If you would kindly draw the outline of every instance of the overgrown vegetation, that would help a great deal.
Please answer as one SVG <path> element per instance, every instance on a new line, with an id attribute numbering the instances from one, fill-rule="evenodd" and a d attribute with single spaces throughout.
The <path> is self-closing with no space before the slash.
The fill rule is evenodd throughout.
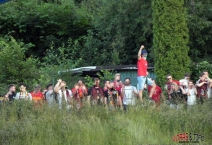
<path id="1" fill-rule="evenodd" d="M 179 110 L 172 109 L 164 105 L 158 110 L 153 109 L 150 107 L 135 106 L 130 108 L 128 112 L 124 112 L 117 110 L 114 112 L 109 111 L 103 107 L 99 107 L 91 108 L 87 106 L 79 112 L 75 110 L 67 113 L 65 110 L 59 110 L 57 106 L 50 108 L 45 106 L 40 110 L 33 110 L 33 104 L 26 102 L 15 102 L 12 104 L 1 105 L 0 119 L 0 144 L 8 145 L 19 144 L 50 144 L 54 145 L 59 144 L 97 144 L 101 145 L 110 144 L 124 145 L 135 144 L 143 144 L 147 143 L 154 144 L 173 144 L 172 137 L 177 134 L 184 132 L 193 133 L 198 133 L 204 136 L 204 141 L 200 142 L 202 144 L 207 144 L 212 141 L 210 135 L 212 130 L 211 125 L 211 115 L 211 104 L 205 104 L 202 106 L 197 106 L 191 110 L 186 111 L 185 109 Z"/>

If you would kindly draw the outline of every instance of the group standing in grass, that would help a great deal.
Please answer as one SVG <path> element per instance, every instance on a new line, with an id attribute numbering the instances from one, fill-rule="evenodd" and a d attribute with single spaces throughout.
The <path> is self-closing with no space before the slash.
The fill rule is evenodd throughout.
<path id="1" fill-rule="evenodd" d="M 56 85 L 48 84 L 45 89 L 41 92 L 41 85 L 35 85 L 33 92 L 29 93 L 25 84 L 20 84 L 19 86 L 20 92 L 16 93 L 16 86 L 12 84 L 9 87 L 9 91 L 4 95 L 3 99 L 4 101 L 23 100 L 27 100 L 32 101 L 38 106 L 45 104 L 49 106 L 53 106 L 58 103 L 59 108 L 72 109 L 78 109 L 82 108 L 86 104 L 93 106 L 97 106 L 101 105 L 107 107 L 112 110 L 118 109 L 122 109 L 126 110 L 130 107 L 127 106 L 132 106 L 136 104 L 137 98 L 143 106 L 144 103 L 143 96 L 144 89 L 148 93 L 147 97 L 149 101 L 154 102 L 155 106 L 159 106 L 161 103 L 161 99 L 162 99 L 169 104 L 171 108 L 182 108 L 186 103 L 189 108 L 197 103 L 202 103 L 211 97 L 211 93 L 212 81 L 209 77 L 208 71 L 203 71 L 199 76 L 199 81 L 198 79 L 195 85 L 191 79 L 190 81 L 190 74 L 186 73 L 183 79 L 179 80 L 174 80 L 171 74 L 166 75 L 167 82 L 165 86 L 165 90 L 167 95 L 167 99 L 166 99 L 160 86 L 158 86 L 152 78 L 148 78 L 148 71 L 147 73 L 148 64 L 146 60 L 147 56 L 147 52 L 142 44 L 138 52 L 138 58 L 137 63 L 138 73 L 137 80 L 138 84 L 138 88 L 132 86 L 130 78 L 125 78 L 123 83 L 121 80 L 121 76 L 118 72 L 114 77 L 114 80 L 105 80 L 104 87 L 100 87 L 100 78 L 94 78 L 94 83 L 91 88 L 87 88 L 81 79 L 76 83 L 72 89 L 68 89 L 64 80 L 59 79 Z"/>

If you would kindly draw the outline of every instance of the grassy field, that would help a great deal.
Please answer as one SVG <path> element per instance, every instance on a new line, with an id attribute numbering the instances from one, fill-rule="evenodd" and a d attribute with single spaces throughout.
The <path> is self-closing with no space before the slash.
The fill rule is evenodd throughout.
<path id="1" fill-rule="evenodd" d="M 128 112 L 124 112 L 119 110 L 112 112 L 103 107 L 85 107 L 80 111 L 74 111 L 69 112 L 60 110 L 56 107 L 50 108 L 45 106 L 41 109 L 33 109 L 32 104 L 24 102 L 15 102 L 17 103 L 1 105 L 0 118 L 0 144 L 3 145 L 47 145 L 45 144 L 54 145 L 124 145 L 155 144 L 172 144 L 177 143 L 172 141 L 173 136 L 182 132 L 198 133 L 204 136 L 204 141 L 199 143 L 208 144 L 212 142 L 211 134 L 212 132 L 212 105 L 209 103 L 199 106 L 198 105 L 191 110 L 181 109 L 182 110 L 171 109 L 165 104 L 158 109 L 154 109 L 150 106 L 146 106 L 144 107 L 139 105 L 129 108 Z"/>

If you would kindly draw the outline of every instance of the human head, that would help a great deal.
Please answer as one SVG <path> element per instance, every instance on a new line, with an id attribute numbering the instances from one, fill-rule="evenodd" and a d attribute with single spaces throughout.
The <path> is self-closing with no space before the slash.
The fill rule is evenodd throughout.
<path id="1" fill-rule="evenodd" d="M 24 83 L 21 83 L 19 86 L 20 92 L 25 92 L 27 87 L 26 86 Z"/>
<path id="2" fill-rule="evenodd" d="M 188 73 L 185 74 L 185 79 L 188 80 L 190 79 L 190 74 Z"/>
<path id="3" fill-rule="evenodd" d="M 48 91 L 53 90 L 53 85 L 52 84 L 48 84 L 46 87 L 46 88 Z"/>
<path id="4" fill-rule="evenodd" d="M 120 73 L 116 73 L 115 76 L 114 80 L 115 78 L 115 81 L 120 81 Z"/>
<path id="5" fill-rule="evenodd" d="M 207 70 L 205 70 L 204 69 L 203 74 L 208 77 L 209 75 Z"/>
<path id="6" fill-rule="evenodd" d="M 100 79 L 96 77 L 95 79 L 94 77 L 94 83 L 95 85 L 99 85 L 100 83 Z"/>
<path id="7" fill-rule="evenodd" d="M 169 73 L 166 77 L 166 78 L 168 82 L 172 82 L 172 75 L 170 74 Z"/>
<path id="8" fill-rule="evenodd" d="M 83 84 L 83 81 L 82 80 L 78 80 L 78 83 L 76 83 L 80 86 L 84 85 Z"/>
<path id="9" fill-rule="evenodd" d="M 194 84 L 193 85 L 193 81 L 190 80 L 188 84 L 189 88 L 192 88 Z"/>
<path id="10" fill-rule="evenodd" d="M 172 90 L 176 90 L 177 92 L 178 88 L 178 85 L 174 82 L 171 83 L 171 88 Z"/>
<path id="11" fill-rule="evenodd" d="M 38 84 L 37 83 L 34 87 L 34 92 L 36 93 L 40 92 L 41 88 L 42 87 Z"/>
<path id="12" fill-rule="evenodd" d="M 153 84 L 155 84 L 155 81 L 152 77 L 151 79 Z"/>
<path id="13" fill-rule="evenodd" d="M 129 86 L 131 81 L 130 78 L 125 78 L 124 83 L 126 86 Z"/>
<path id="14" fill-rule="evenodd" d="M 203 73 L 202 72 L 199 76 L 199 77 L 201 81 L 205 81 L 205 74 Z"/>
<path id="15" fill-rule="evenodd" d="M 104 86 L 106 88 L 110 88 L 110 81 L 108 80 L 106 80 Z"/>
<path id="16" fill-rule="evenodd" d="M 147 52 L 144 48 L 141 53 L 141 55 L 145 60 L 147 57 Z"/>
<path id="17" fill-rule="evenodd" d="M 8 87 L 9 91 L 11 92 L 15 92 L 16 90 L 16 88 L 14 84 L 10 84 Z"/>
<path id="18" fill-rule="evenodd" d="M 109 88 L 114 88 L 115 87 L 114 82 L 110 81 L 109 86 L 111 87 Z"/>

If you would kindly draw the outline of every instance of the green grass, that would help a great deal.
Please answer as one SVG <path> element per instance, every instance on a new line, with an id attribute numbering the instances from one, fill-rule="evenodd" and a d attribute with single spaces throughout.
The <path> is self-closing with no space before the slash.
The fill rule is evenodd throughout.
<path id="1" fill-rule="evenodd" d="M 172 136 L 182 132 L 192 132 L 199 133 L 205 137 L 204 144 L 209 144 L 212 140 L 211 136 L 212 128 L 212 111 L 211 104 L 207 103 L 202 106 L 196 106 L 193 110 L 187 111 L 185 109 L 179 110 L 171 109 L 165 105 L 161 106 L 160 110 L 153 109 L 150 107 L 135 106 L 130 108 L 128 112 L 124 112 L 119 110 L 112 112 L 103 107 L 97 107 L 93 108 L 87 107 L 80 111 L 75 111 L 68 112 L 59 110 L 57 106 L 53 107 L 54 108 L 45 107 L 41 110 L 34 110 L 32 104 L 23 102 L 15 102 L 17 103 L 1 105 L 0 118 L 0 144 L 5 145 L 9 144 L 12 145 L 44 145 L 48 144 L 53 145 L 71 145 L 69 144 L 78 145 L 122 145 L 154 144 L 173 144 Z"/>

